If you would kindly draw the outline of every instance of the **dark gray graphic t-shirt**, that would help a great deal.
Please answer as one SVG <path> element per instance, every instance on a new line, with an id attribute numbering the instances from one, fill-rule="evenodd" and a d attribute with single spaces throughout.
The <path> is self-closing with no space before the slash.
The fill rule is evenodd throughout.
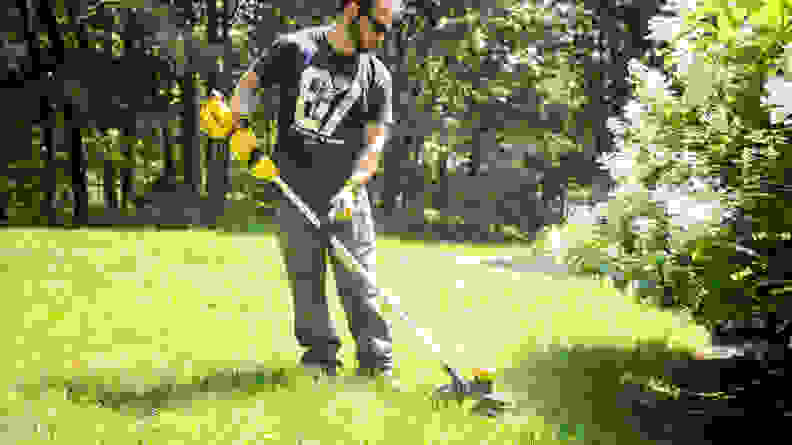
<path id="1" fill-rule="evenodd" d="M 367 123 L 392 124 L 392 79 L 386 67 L 374 54 L 341 55 L 335 52 L 326 38 L 333 25 L 307 28 L 297 32 L 280 36 L 268 51 L 252 63 L 250 70 L 256 71 L 260 88 L 267 88 L 274 84 L 280 84 L 280 107 L 278 119 L 278 139 L 273 158 L 287 184 L 313 209 L 323 215 L 329 210 L 329 199 L 340 189 L 356 167 L 356 161 L 366 145 L 364 129 Z"/>

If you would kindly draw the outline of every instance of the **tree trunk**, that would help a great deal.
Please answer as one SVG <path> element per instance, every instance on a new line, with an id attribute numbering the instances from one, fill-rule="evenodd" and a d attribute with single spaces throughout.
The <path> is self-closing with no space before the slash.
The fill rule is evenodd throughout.
<path id="1" fill-rule="evenodd" d="M 106 159 L 104 162 L 104 175 L 103 184 L 105 203 L 106 208 L 115 209 L 118 207 L 118 202 L 115 187 L 116 180 L 115 169 L 111 159 Z"/>
<path id="2" fill-rule="evenodd" d="M 112 161 L 112 157 L 108 153 L 108 159 L 104 159 L 103 184 L 105 207 L 109 209 L 114 209 L 118 208 L 118 196 L 115 188 L 116 184 L 116 171 Z M 103 51 L 108 58 L 113 58 L 112 47 L 113 43 L 112 34 L 108 32 L 103 35 Z M 107 128 L 100 128 L 99 130 L 104 137 L 107 133 Z"/>
<path id="3" fill-rule="evenodd" d="M 8 211 L 7 211 L 10 199 L 10 193 L 6 192 L 0 192 L 0 222 L 8 222 Z"/>
<path id="4" fill-rule="evenodd" d="M 87 182 L 86 153 L 82 141 L 81 126 L 76 105 L 70 103 L 65 106 L 67 125 L 67 137 L 70 143 L 73 202 L 73 219 L 72 224 L 78 226 L 87 223 L 88 211 L 88 195 Z M 89 46 L 85 39 L 86 27 L 82 24 L 78 29 L 77 37 L 78 47 L 83 49 Z M 77 8 L 73 6 L 67 9 L 70 23 L 75 24 L 79 14 Z"/>
<path id="5" fill-rule="evenodd" d="M 136 133 L 135 128 L 127 125 L 125 128 L 120 129 L 122 155 L 129 166 L 120 170 L 121 182 L 121 208 L 126 209 L 130 204 L 134 206 L 136 201 L 136 193 L 135 180 L 136 170 L 134 167 L 135 163 L 134 148 L 136 140 Z M 135 43 L 130 31 L 126 25 L 121 33 L 124 48 L 133 48 Z M 125 10 L 127 24 L 131 17 L 131 11 L 128 9 Z"/>
<path id="6" fill-rule="evenodd" d="M 82 142 L 81 128 L 77 122 L 75 110 L 76 106 L 67 103 L 66 108 L 66 116 L 68 123 L 67 132 L 70 149 L 73 202 L 73 225 L 83 225 L 87 220 L 88 199 L 86 161 L 84 148 Z"/>
<path id="7" fill-rule="evenodd" d="M 5 191 L 0 191 L 0 222 L 6 222 L 8 219 L 8 209 L 10 204 L 11 192 L 11 184 L 9 178 L 4 178 L 3 181 L 5 181 L 9 188 Z"/>
<path id="8" fill-rule="evenodd" d="M 207 146 L 205 157 L 206 181 L 205 188 L 207 195 L 213 195 L 212 190 L 217 188 L 217 182 L 220 178 L 215 176 L 217 172 L 213 165 L 213 158 L 217 158 L 217 151 L 211 142 Z M 207 39 L 210 46 L 219 42 L 218 35 L 218 14 L 216 2 L 209 1 L 207 5 Z M 210 71 L 207 76 L 207 91 L 209 96 L 218 87 L 217 76 L 214 71 Z"/>
<path id="9" fill-rule="evenodd" d="M 166 121 L 160 128 L 160 145 L 164 162 L 164 169 L 163 176 L 170 178 L 174 178 L 176 174 L 172 148 L 170 141 L 169 127 Z"/>
<path id="10" fill-rule="evenodd" d="M 433 197 L 433 205 L 438 211 L 442 212 L 447 211 L 450 203 L 449 200 L 449 176 L 442 176 L 438 175 L 437 178 L 438 187 L 435 188 L 437 192 Z"/>
<path id="11" fill-rule="evenodd" d="M 136 170 L 133 166 L 135 161 L 134 153 L 135 133 L 129 128 L 123 128 L 121 131 L 121 150 L 125 160 L 130 166 L 121 169 L 121 208 L 126 209 L 130 204 L 134 205 L 136 196 L 135 178 Z"/>
<path id="12" fill-rule="evenodd" d="M 201 151 L 199 129 L 199 115 L 198 110 L 199 104 L 198 89 L 195 84 L 194 77 L 195 73 L 187 70 L 181 80 L 183 96 L 182 95 L 184 107 L 182 128 L 183 132 L 182 136 L 184 171 L 184 181 L 191 191 L 195 193 L 200 193 L 202 180 L 201 179 Z"/>
<path id="13" fill-rule="evenodd" d="M 221 16 L 219 25 L 220 29 L 220 41 L 224 46 L 224 55 L 221 67 L 221 73 L 217 77 L 218 87 L 222 90 L 229 90 L 228 86 L 231 82 L 229 77 L 232 67 L 230 60 L 232 60 L 232 43 L 230 37 L 230 21 L 236 1 L 224 0 L 224 14 L 220 14 Z M 221 153 L 222 173 L 223 200 L 225 200 L 225 193 L 232 191 L 231 175 L 232 171 L 231 156 L 230 150 L 227 144 Z M 271 152 L 267 155 L 271 156 Z"/>
<path id="14" fill-rule="evenodd" d="M 207 17 L 208 21 L 207 24 L 208 40 L 209 44 L 217 43 L 221 41 L 218 34 L 220 28 L 219 23 L 219 16 L 216 3 L 209 1 L 207 7 Z M 210 88 L 216 88 L 216 79 L 210 79 Z M 210 75 L 215 73 L 210 72 Z"/>
<path id="15" fill-rule="evenodd" d="M 40 68 L 40 48 L 39 50 L 37 31 L 35 28 L 35 20 L 36 14 L 31 0 L 17 0 L 17 6 L 20 10 L 25 20 L 24 28 L 24 32 L 27 50 L 26 64 L 30 64 L 21 70 L 24 73 L 41 73 Z"/>
<path id="16" fill-rule="evenodd" d="M 232 42 L 230 38 L 230 31 L 232 16 L 235 11 L 237 3 L 242 0 L 224 0 L 224 13 L 221 18 L 221 29 L 224 47 L 222 66 L 222 70 L 218 77 L 218 80 L 223 91 L 230 95 L 233 81 L 232 72 L 234 65 L 231 61 L 234 60 Z"/>
<path id="17" fill-rule="evenodd" d="M 550 168 L 546 173 L 542 183 L 542 200 L 546 210 L 558 208 L 557 213 L 552 214 L 555 221 L 557 216 L 563 217 L 566 211 L 566 181 L 567 177 L 562 173 L 560 168 Z"/>
<path id="18" fill-rule="evenodd" d="M 42 223 L 46 225 L 56 225 L 57 199 L 56 193 L 57 189 L 57 170 L 54 164 L 56 149 L 56 143 L 54 135 L 55 110 L 50 110 L 50 119 L 42 121 L 42 143 L 45 168 L 42 172 L 41 187 L 44 194 L 44 198 L 41 203 L 41 207 L 40 212 L 43 220 Z M 44 102 L 42 104 L 42 110 L 46 110 L 50 106 L 44 107 Z M 45 100 L 42 96 L 42 102 Z"/>
<path id="19" fill-rule="evenodd" d="M 383 212 L 389 216 L 398 205 L 397 201 L 398 195 L 403 195 L 404 187 L 402 183 L 405 162 L 409 161 L 409 153 L 416 142 L 417 138 L 411 134 L 393 139 L 389 150 L 385 152 L 384 161 L 387 170 L 383 179 Z M 387 54 L 390 67 L 396 81 L 407 87 L 410 93 L 414 98 L 420 89 L 412 87 L 408 78 L 408 66 L 407 35 L 402 32 L 397 32 L 388 41 Z M 409 120 L 409 113 L 411 109 L 404 107 L 399 110 L 399 119 L 403 122 Z M 399 87 L 394 95 L 398 96 Z"/>
<path id="20" fill-rule="evenodd" d="M 48 115 L 46 119 L 42 119 L 42 137 L 47 149 L 45 154 L 47 167 L 42 184 L 46 197 L 42 203 L 42 215 L 47 215 L 48 223 L 56 224 L 57 212 L 57 169 L 53 163 L 59 143 L 66 142 L 66 138 L 62 134 L 56 134 L 56 131 L 66 132 L 66 128 L 56 128 L 58 120 L 58 113 L 62 113 L 66 110 L 53 105 L 45 94 L 40 97 L 41 105 L 40 110 Z M 41 73 L 46 67 L 42 66 L 41 51 L 38 47 L 38 33 L 34 26 L 34 19 L 37 15 L 42 26 L 42 31 L 46 31 L 52 40 L 53 53 L 57 60 L 51 61 L 46 65 L 53 66 L 64 62 L 64 43 L 51 8 L 46 1 L 40 1 L 36 6 L 32 0 L 20 0 L 19 4 L 24 4 L 26 13 L 26 30 L 29 49 L 34 61 L 35 73 Z M 63 121 L 66 122 L 65 115 Z"/>

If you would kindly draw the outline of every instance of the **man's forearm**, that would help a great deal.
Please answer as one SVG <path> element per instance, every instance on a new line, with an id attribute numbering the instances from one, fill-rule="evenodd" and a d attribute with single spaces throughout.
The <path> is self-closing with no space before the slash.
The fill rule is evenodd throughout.
<path id="1" fill-rule="evenodd" d="M 231 99 L 231 103 L 230 105 L 232 117 L 232 127 L 235 131 L 239 127 L 240 117 L 241 116 L 240 109 L 240 99 L 239 95 L 238 90 L 235 90 L 234 94 Z"/>
<path id="2" fill-rule="evenodd" d="M 231 107 L 233 129 L 239 128 L 240 120 L 243 115 L 248 116 L 252 113 L 251 107 L 252 97 L 254 94 L 252 90 L 243 88 L 238 88 L 235 92 L 231 99 Z"/>
<path id="3" fill-rule="evenodd" d="M 349 179 L 350 181 L 361 184 L 367 184 L 376 172 L 377 170 L 377 159 L 372 159 L 372 155 L 365 155 L 358 163 L 357 167 Z"/>
<path id="4" fill-rule="evenodd" d="M 367 184 L 376 172 L 378 167 L 379 157 L 384 147 L 385 139 L 384 135 L 375 138 L 371 138 L 370 143 L 363 152 L 360 159 L 359 159 L 357 168 L 349 180 L 363 184 Z"/>
<path id="5" fill-rule="evenodd" d="M 366 167 L 359 166 L 350 178 L 349 180 L 363 185 L 367 184 L 376 172 L 376 166 L 373 170 Z"/>
<path id="6" fill-rule="evenodd" d="M 241 115 L 245 114 L 249 115 L 255 110 L 255 89 L 257 85 L 257 77 L 255 73 L 251 71 L 244 74 L 236 88 L 232 97 L 230 106 L 232 114 L 232 121 L 234 129 L 238 128 Z"/>

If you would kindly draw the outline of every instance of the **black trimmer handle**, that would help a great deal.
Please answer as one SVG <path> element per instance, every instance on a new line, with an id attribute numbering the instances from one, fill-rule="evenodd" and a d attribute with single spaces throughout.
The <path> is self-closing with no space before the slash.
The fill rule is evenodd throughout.
<path id="1" fill-rule="evenodd" d="M 455 369 L 450 367 L 449 365 L 444 363 L 444 367 L 446 371 L 452 378 L 454 382 L 459 382 L 464 381 Z"/>
<path id="2" fill-rule="evenodd" d="M 463 393 L 465 394 L 469 393 L 469 382 L 462 378 L 456 370 L 448 365 L 449 364 L 444 363 L 444 367 L 446 371 L 452 379 L 452 385 L 455 392 Z"/>

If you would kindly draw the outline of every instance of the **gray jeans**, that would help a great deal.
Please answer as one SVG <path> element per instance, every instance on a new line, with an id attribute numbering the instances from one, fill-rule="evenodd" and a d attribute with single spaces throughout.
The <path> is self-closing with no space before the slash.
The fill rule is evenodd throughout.
<path id="1" fill-rule="evenodd" d="M 309 349 L 303 357 L 304 361 L 334 360 L 341 342 L 329 313 L 326 292 L 326 274 L 329 245 L 293 204 L 283 198 L 278 209 L 276 219 L 279 226 L 278 237 L 279 244 L 289 280 L 294 303 L 295 319 L 295 335 L 300 345 Z M 330 253 L 338 293 L 347 316 L 349 329 L 357 344 L 357 358 L 362 368 L 392 369 L 391 327 L 389 322 L 382 317 L 376 299 L 377 290 L 369 287 L 361 277 L 346 270 L 342 264 Z M 364 186 L 353 209 L 351 221 L 338 222 L 334 234 L 367 270 L 375 272 L 375 237 L 374 222 L 367 191 Z"/>

